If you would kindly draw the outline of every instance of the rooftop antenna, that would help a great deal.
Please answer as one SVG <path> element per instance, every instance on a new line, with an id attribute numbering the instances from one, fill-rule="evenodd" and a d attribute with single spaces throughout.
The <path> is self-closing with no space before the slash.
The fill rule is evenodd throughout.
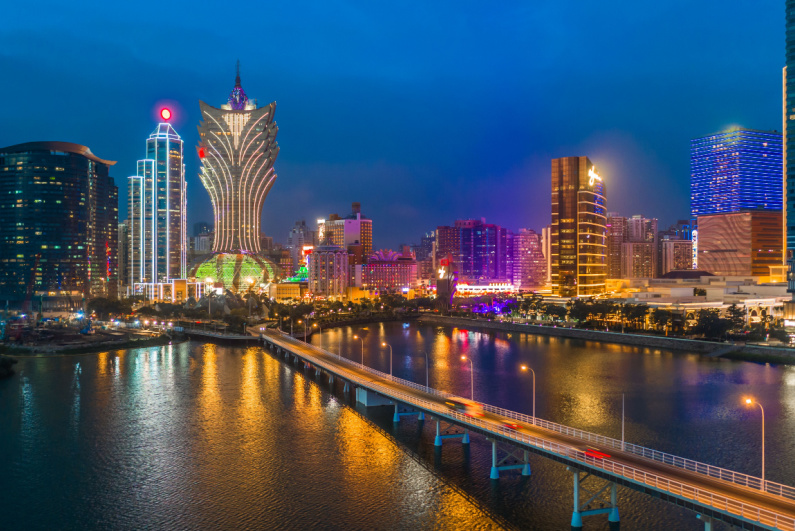
<path id="1" fill-rule="evenodd" d="M 240 63 L 239 58 L 236 63 L 236 78 L 235 85 L 236 89 L 241 87 L 240 72 Z"/>

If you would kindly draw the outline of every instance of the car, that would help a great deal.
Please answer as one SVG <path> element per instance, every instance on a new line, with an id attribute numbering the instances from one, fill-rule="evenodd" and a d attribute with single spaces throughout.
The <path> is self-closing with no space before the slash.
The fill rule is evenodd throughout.
<path id="1" fill-rule="evenodd" d="M 482 406 L 478 403 L 462 399 L 449 399 L 445 401 L 445 405 L 449 408 L 460 412 L 468 416 L 474 417 L 477 416 L 483 416 L 484 414 Z"/>
<path id="2" fill-rule="evenodd" d="M 609 458 L 612 456 L 591 446 L 583 445 L 581 446 L 572 447 L 575 451 L 581 452 L 587 457 L 594 459 L 600 459 L 598 460 Z"/>
<path id="3" fill-rule="evenodd" d="M 514 430 L 518 430 L 521 426 L 516 422 L 512 420 L 508 419 L 503 419 L 502 418 L 501 423 L 504 428 L 506 428 Z"/>

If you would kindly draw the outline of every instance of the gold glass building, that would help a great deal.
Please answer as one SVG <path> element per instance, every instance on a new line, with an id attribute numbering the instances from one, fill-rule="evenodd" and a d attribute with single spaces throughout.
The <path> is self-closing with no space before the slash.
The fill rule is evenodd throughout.
<path id="1" fill-rule="evenodd" d="M 552 188 L 551 199 L 552 206 L 551 229 L 551 277 L 553 293 L 566 297 L 589 296 L 604 293 L 607 273 L 607 245 L 606 194 L 603 180 L 587 157 L 566 157 L 552 160 L 551 177 Z"/>

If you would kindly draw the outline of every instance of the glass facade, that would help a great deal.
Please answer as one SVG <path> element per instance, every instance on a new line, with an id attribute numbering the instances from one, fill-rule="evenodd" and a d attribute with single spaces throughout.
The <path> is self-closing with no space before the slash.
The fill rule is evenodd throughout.
<path id="1" fill-rule="evenodd" d="M 699 216 L 753 209 L 782 210 L 782 167 L 783 147 L 782 134 L 774 131 L 760 131 L 738 128 L 734 128 L 717 134 L 691 140 L 691 218 L 695 220 Z"/>
<path id="2" fill-rule="evenodd" d="M 0 298 L 14 302 L 29 301 L 33 293 L 44 292 L 50 295 L 73 298 L 78 308 L 83 298 L 116 296 L 118 292 L 117 251 L 118 219 L 118 190 L 109 174 L 109 167 L 116 163 L 95 157 L 86 146 L 64 142 L 33 142 L 0 149 Z"/>
<path id="3" fill-rule="evenodd" d="M 786 25 L 785 44 L 785 67 L 783 71 L 784 90 L 783 101 L 783 126 L 785 147 L 784 164 L 784 192 L 785 196 L 784 219 L 785 245 L 788 260 L 792 260 L 795 253 L 795 134 L 790 134 L 793 129 L 795 118 L 795 0 L 786 0 L 785 7 L 785 21 Z M 788 291 L 795 293 L 795 278 L 791 271 L 788 275 Z M 793 263 L 788 263 L 789 269 L 793 270 Z"/>
<path id="4" fill-rule="evenodd" d="M 128 213 L 129 229 L 127 242 L 131 264 L 130 278 L 126 279 L 131 285 L 138 283 L 166 282 L 173 278 L 186 278 L 187 246 L 186 205 L 186 187 L 183 158 L 183 140 L 168 123 L 161 123 L 148 139 L 146 145 L 146 159 L 138 160 L 136 176 L 129 177 L 128 190 Z"/>
<path id="5" fill-rule="evenodd" d="M 567 157 L 552 160 L 552 184 L 551 253 L 552 289 L 555 294 L 567 297 L 596 295 L 604 292 L 607 274 L 607 221 L 605 184 L 588 157 Z"/>

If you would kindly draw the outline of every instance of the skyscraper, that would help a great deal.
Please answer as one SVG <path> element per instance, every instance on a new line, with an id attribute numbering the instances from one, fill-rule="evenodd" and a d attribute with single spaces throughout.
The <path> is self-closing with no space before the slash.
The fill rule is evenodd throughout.
<path id="1" fill-rule="evenodd" d="M 331 244 L 346 248 L 357 243 L 362 246 L 364 257 L 370 256 L 373 251 L 372 220 L 362 215 L 361 210 L 361 204 L 358 202 L 352 202 L 352 213 L 343 218 L 336 214 L 332 215 L 320 225 L 319 230 L 322 234 L 322 243 L 326 241 Z"/>
<path id="2" fill-rule="evenodd" d="M 127 238 L 129 266 L 129 286 L 143 283 L 152 284 L 186 277 L 187 256 L 186 209 L 186 185 L 184 171 L 182 139 L 168 122 L 172 116 L 169 110 L 165 109 L 161 112 L 162 121 L 146 141 L 146 158 L 138 161 L 136 175 L 128 178 L 128 233 Z"/>
<path id="3" fill-rule="evenodd" d="M 56 297 L 72 301 L 61 308 L 77 307 L 83 298 L 117 296 L 118 190 L 109 174 L 109 169 L 116 162 L 100 159 L 84 146 L 66 142 L 31 142 L 0 149 L 0 298 L 10 301 L 12 306 L 21 306 L 37 292 L 57 292 Z"/>
<path id="4" fill-rule="evenodd" d="M 622 216 L 615 212 L 607 213 L 607 278 L 614 279 L 622 278 L 622 246 L 627 240 L 627 218 Z"/>
<path id="5" fill-rule="evenodd" d="M 782 134 L 775 131 L 759 131 L 735 127 L 719 133 L 691 140 L 691 219 L 704 215 L 756 209 L 771 210 L 782 210 Z"/>
<path id="6" fill-rule="evenodd" d="M 606 193 L 603 181 L 588 157 L 567 157 L 552 160 L 552 191 L 551 242 L 552 292 L 562 296 L 588 296 L 604 292 L 607 270 L 606 251 L 607 239 L 606 216 Z"/>
<path id="7" fill-rule="evenodd" d="M 510 281 L 513 273 L 512 268 L 509 269 L 509 259 L 513 250 L 509 248 L 507 232 L 505 228 L 492 224 L 485 223 L 485 219 L 469 219 L 467 220 L 456 220 L 453 227 L 438 227 L 436 233 L 437 259 L 451 255 L 454 263 L 450 265 L 452 271 L 456 271 L 460 280 L 472 281 L 476 282 L 497 280 Z"/>
<path id="8" fill-rule="evenodd" d="M 783 192 L 785 196 L 783 218 L 785 246 L 785 255 L 788 261 L 788 291 L 793 294 L 793 301 L 785 311 L 790 319 L 795 312 L 795 278 L 794 265 L 791 261 L 795 252 L 795 134 L 790 126 L 795 120 L 795 0 L 786 0 L 785 9 L 785 67 L 783 71 L 783 109 L 784 167 Z"/>
<path id="9" fill-rule="evenodd" d="M 226 104 L 217 109 L 200 100 L 202 121 L 198 128 L 200 139 L 197 151 L 202 164 L 199 176 L 210 196 L 214 214 L 214 257 L 202 263 L 190 273 L 198 279 L 208 278 L 234 291 L 247 289 L 248 285 L 274 279 L 275 271 L 273 264 L 259 256 L 261 215 L 265 199 L 276 178 L 273 166 L 279 151 L 275 138 L 279 129 L 274 121 L 275 102 L 258 108 L 256 102 L 249 99 L 242 88 L 238 66 L 235 84 Z"/>
<path id="10" fill-rule="evenodd" d="M 547 274 L 546 269 L 546 260 L 543 254 L 542 247 L 541 235 L 530 229 L 522 228 L 513 237 L 513 267 L 512 282 L 515 287 L 525 289 L 543 287 L 546 283 Z"/>
<path id="11" fill-rule="evenodd" d="M 699 227 L 698 265 L 700 269 L 717 275 L 738 276 L 774 276 L 781 267 L 783 250 L 781 225 L 782 211 L 751 210 L 738 212 L 702 216 L 698 217 Z"/>

